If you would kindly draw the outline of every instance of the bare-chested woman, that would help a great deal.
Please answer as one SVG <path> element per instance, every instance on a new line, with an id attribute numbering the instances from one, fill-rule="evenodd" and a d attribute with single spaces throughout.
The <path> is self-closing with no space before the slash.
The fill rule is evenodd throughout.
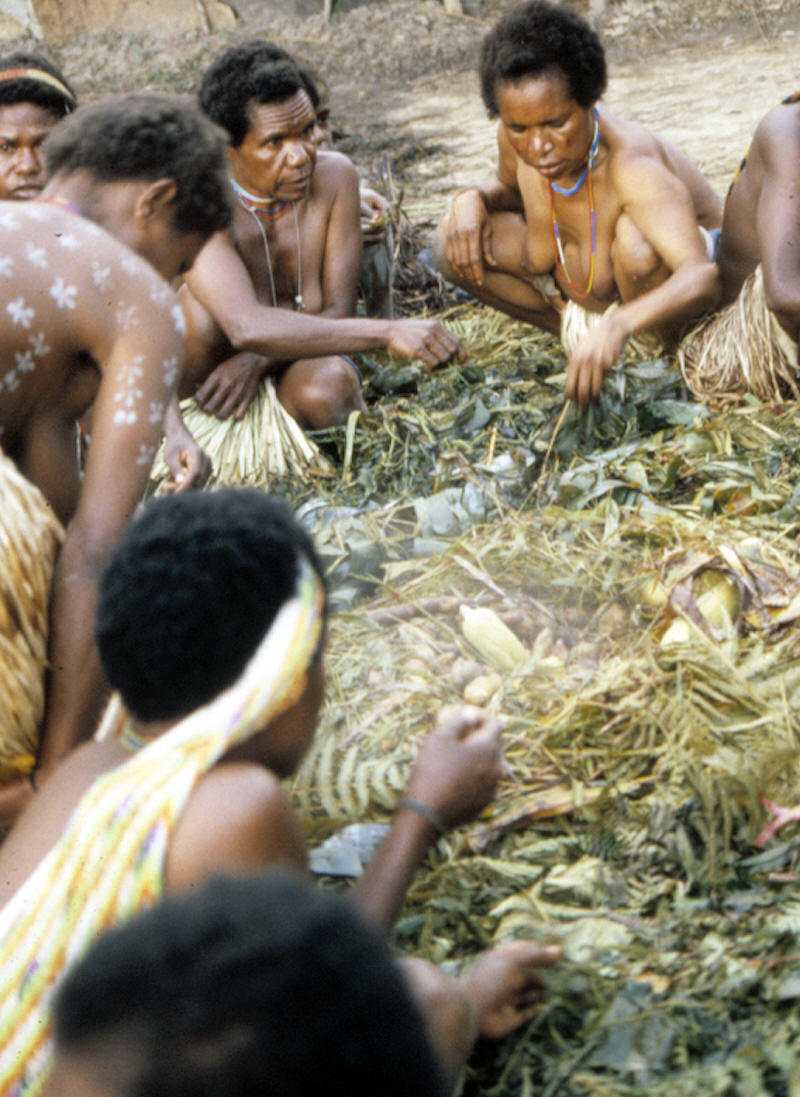
<path id="1" fill-rule="evenodd" d="M 257 40 L 226 50 L 206 72 L 198 95 L 203 109 L 230 136 L 229 165 L 237 206 L 231 231 L 219 234 L 207 245 L 186 280 L 181 295 L 189 328 L 186 378 L 180 395 L 198 395 L 202 407 L 220 416 L 243 415 L 264 375 L 272 376 L 281 405 L 304 427 L 319 428 L 345 421 L 350 411 L 362 406 L 358 372 L 344 354 L 383 347 L 432 367 L 463 351 L 457 338 L 434 321 L 356 318 L 356 294 L 362 254 L 357 173 L 349 160 L 337 152 L 316 150 L 315 137 L 316 114 L 304 75 L 270 43 Z"/>
<path id="2" fill-rule="evenodd" d="M 607 84 L 603 46 L 594 30 L 572 9 L 542 0 L 529 0 L 501 19 L 483 41 L 480 70 L 482 95 L 490 116 L 498 116 L 498 168 L 486 184 L 460 190 L 437 232 L 436 260 L 445 274 L 480 299 L 509 314 L 557 334 L 568 301 L 600 317 L 570 353 L 565 392 L 584 406 L 599 396 L 604 379 L 620 357 L 629 336 L 654 329 L 666 340 L 673 342 L 685 323 L 718 300 L 718 275 L 709 250 L 710 241 L 701 231 L 720 227 L 722 201 L 699 170 L 675 147 L 636 124 L 613 116 L 597 104 Z"/>

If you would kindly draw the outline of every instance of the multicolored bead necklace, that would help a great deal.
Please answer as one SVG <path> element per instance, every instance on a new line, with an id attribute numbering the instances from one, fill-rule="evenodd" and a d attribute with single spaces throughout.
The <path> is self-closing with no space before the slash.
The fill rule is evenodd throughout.
<path id="1" fill-rule="evenodd" d="M 65 209 L 79 217 L 83 217 L 83 213 L 79 206 L 74 202 L 61 196 L 43 197 L 39 196 L 31 200 L 42 204 L 49 204 L 58 206 Z"/>
<path id="2" fill-rule="evenodd" d="M 254 195 L 241 186 L 234 178 L 229 176 L 229 180 L 232 188 L 242 206 L 252 213 L 256 213 L 268 219 L 275 219 L 287 209 L 290 202 L 271 198 L 265 198 Z"/>
<path id="3" fill-rule="evenodd" d="M 270 249 L 261 218 L 273 219 L 279 216 L 290 204 L 294 215 L 297 259 L 297 291 L 294 298 L 294 306 L 297 311 L 304 311 L 306 307 L 303 295 L 302 256 L 302 247 L 297 210 L 294 202 L 260 198 L 245 190 L 230 176 L 230 182 L 238 200 L 242 206 L 253 218 L 262 239 L 273 307 L 277 307 L 277 295 Z"/>
<path id="4" fill-rule="evenodd" d="M 587 158 L 587 162 L 576 184 L 570 188 L 562 188 L 557 183 L 548 181 L 548 189 L 556 264 L 561 268 L 565 282 L 570 289 L 577 297 L 586 297 L 591 293 L 595 269 L 596 243 L 596 218 L 593 198 L 592 179 L 592 169 L 599 147 L 599 116 L 597 107 L 594 107 L 594 127 L 593 136 Z M 584 182 L 588 182 L 587 191 L 589 207 L 589 222 L 591 238 L 591 254 L 588 274 L 581 284 L 573 282 L 570 278 L 566 263 L 554 206 L 553 191 L 563 196 L 573 196 L 580 190 Z"/>

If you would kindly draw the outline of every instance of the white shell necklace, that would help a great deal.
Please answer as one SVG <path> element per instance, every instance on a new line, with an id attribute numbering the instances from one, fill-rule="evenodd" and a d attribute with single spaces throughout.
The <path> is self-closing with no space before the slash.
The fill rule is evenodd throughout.
<path id="1" fill-rule="evenodd" d="M 299 311 L 305 310 L 302 288 L 302 251 L 298 217 L 295 202 L 281 201 L 280 199 L 266 198 L 252 194 L 239 184 L 230 174 L 229 181 L 241 206 L 254 217 L 262 238 L 270 283 L 273 307 L 277 307 L 277 299 L 271 255 L 265 231 L 260 216 L 273 220 L 280 216 L 286 205 L 291 204 L 295 225 L 298 275 L 297 282 L 297 292 L 294 299 L 295 308 Z"/>
<path id="2" fill-rule="evenodd" d="M 297 208 L 292 201 L 292 212 L 294 216 L 294 235 L 297 242 L 297 291 L 294 296 L 294 306 L 299 314 L 305 311 L 305 305 L 303 298 L 303 250 L 300 240 L 300 223 L 297 218 Z M 270 277 L 270 291 L 272 295 L 272 308 L 278 308 L 278 295 L 275 291 L 275 277 L 272 271 L 272 257 L 270 253 L 270 247 L 267 241 L 267 234 L 261 223 L 261 219 L 255 210 L 250 210 L 245 206 L 247 211 L 256 223 L 263 242 L 263 252 L 267 262 L 267 272 Z"/>
<path id="3" fill-rule="evenodd" d="M 277 307 L 277 296 L 270 250 L 265 230 L 257 211 L 242 202 L 243 207 L 249 212 L 254 219 L 262 238 L 269 280 L 273 307 Z M 302 281 L 302 251 L 298 217 L 295 202 L 291 201 L 291 205 L 294 218 L 296 237 L 297 265 L 297 290 L 294 300 L 294 306 L 297 311 L 304 311 L 306 306 L 303 298 Z"/>

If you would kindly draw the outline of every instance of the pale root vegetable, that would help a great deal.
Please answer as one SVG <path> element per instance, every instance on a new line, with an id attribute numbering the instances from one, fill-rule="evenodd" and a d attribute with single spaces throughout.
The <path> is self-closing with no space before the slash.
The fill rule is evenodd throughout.
<path id="1" fill-rule="evenodd" d="M 474 677 L 466 686 L 463 693 L 465 703 L 481 707 L 488 703 L 501 687 L 503 679 L 496 671 Z"/>
<path id="2" fill-rule="evenodd" d="M 724 572 L 716 569 L 707 569 L 698 576 L 695 582 L 695 590 L 700 589 L 695 598 L 696 606 L 700 613 L 710 625 L 723 631 L 726 636 L 733 636 L 735 629 L 735 625 L 742 607 L 742 596 L 739 586 L 733 578 Z M 682 617 L 676 617 L 661 638 L 661 646 L 689 642 L 699 626 Z"/>
<path id="3" fill-rule="evenodd" d="M 668 592 L 662 580 L 656 575 L 649 575 L 641 584 L 637 592 L 640 604 L 648 610 L 655 611 L 663 609 L 668 601 Z"/>

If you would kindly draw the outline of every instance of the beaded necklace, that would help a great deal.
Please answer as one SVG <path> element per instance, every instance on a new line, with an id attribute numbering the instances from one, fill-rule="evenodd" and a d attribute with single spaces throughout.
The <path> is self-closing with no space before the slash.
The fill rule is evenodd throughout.
<path id="1" fill-rule="evenodd" d="M 238 200 L 242 206 L 253 218 L 262 240 L 270 286 L 273 307 L 277 307 L 277 296 L 271 254 L 266 234 L 260 218 L 275 219 L 290 205 L 294 216 L 297 259 L 297 291 L 294 298 L 294 303 L 296 311 L 304 311 L 306 306 L 303 297 L 302 248 L 298 217 L 295 202 L 260 198 L 243 189 L 233 178 L 228 177 Z"/>
<path id="2" fill-rule="evenodd" d="M 83 218 L 83 213 L 77 204 L 70 200 L 59 196 L 51 197 L 37 197 L 32 199 L 32 201 L 43 204 L 48 204 L 55 205 L 68 210 L 76 216 Z"/>
<path id="3" fill-rule="evenodd" d="M 587 163 L 582 172 L 577 182 L 570 188 L 563 188 L 556 182 L 549 184 L 557 193 L 563 196 L 571 196 L 575 194 L 580 190 L 587 178 L 589 169 L 593 166 L 593 162 L 596 157 L 599 146 L 599 115 L 598 108 L 594 106 L 593 113 L 593 135 L 589 150 L 587 157 Z"/>
<path id="4" fill-rule="evenodd" d="M 259 197 L 246 190 L 231 176 L 229 176 L 231 187 L 242 206 L 252 213 L 254 212 L 268 219 L 274 219 L 281 215 L 288 206 L 290 202 L 277 199 Z"/>
<path id="5" fill-rule="evenodd" d="M 294 216 L 297 260 L 297 291 L 294 298 L 294 306 L 297 311 L 304 311 L 306 307 L 303 296 L 302 261 L 302 248 L 298 217 L 295 203 L 291 201 L 292 211 Z M 273 307 L 277 307 L 277 296 L 270 250 L 265 231 L 256 211 L 252 209 L 248 211 L 254 219 L 262 239 L 270 285 Z"/>
<path id="6" fill-rule="evenodd" d="M 587 297 L 591 292 L 595 269 L 596 245 L 596 218 L 593 198 L 592 177 L 592 170 L 599 146 L 599 122 L 597 106 L 594 110 L 594 130 L 586 164 L 576 184 L 571 188 L 562 188 L 556 183 L 548 181 L 548 190 L 556 264 L 560 267 L 567 286 L 577 297 Z M 554 207 L 553 190 L 564 196 L 571 196 L 577 193 L 586 181 L 589 210 L 589 221 L 591 240 L 591 249 L 589 269 L 587 276 L 581 284 L 571 281 L 566 264 L 563 247 Z"/>
<path id="7" fill-rule="evenodd" d="M 123 729 L 119 735 L 118 741 L 125 751 L 132 754 L 136 753 L 150 744 L 155 741 L 155 737 L 151 738 L 144 737 L 134 730 L 132 722 L 129 718 L 125 723 Z"/>

